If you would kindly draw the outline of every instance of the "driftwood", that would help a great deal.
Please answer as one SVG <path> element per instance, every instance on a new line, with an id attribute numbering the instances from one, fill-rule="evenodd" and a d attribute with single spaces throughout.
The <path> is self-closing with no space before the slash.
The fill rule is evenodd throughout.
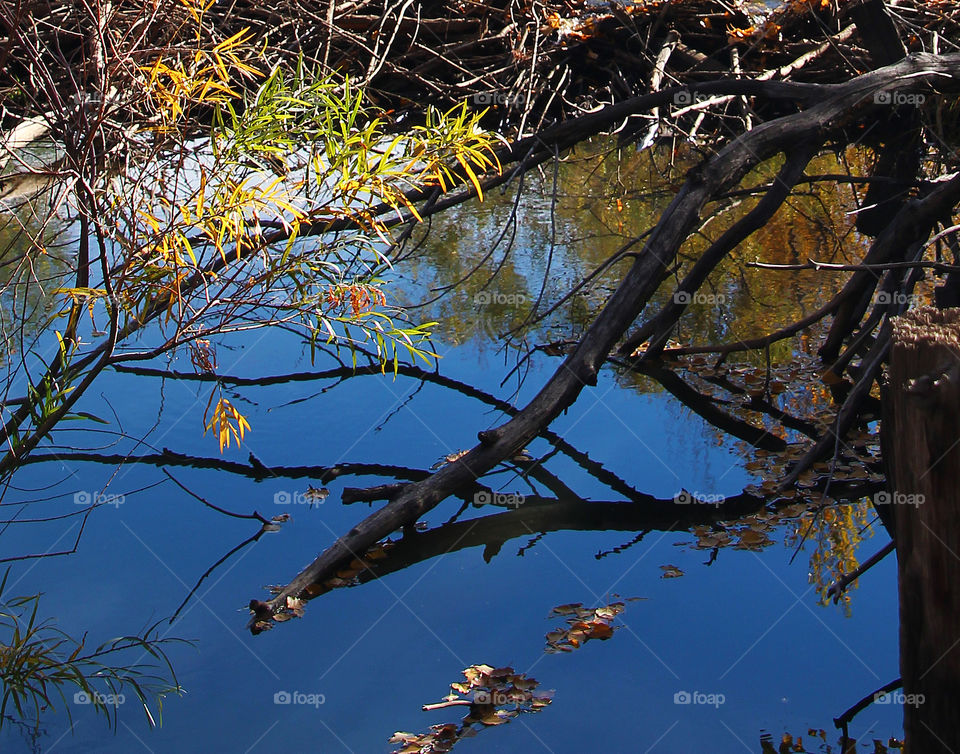
<path id="1" fill-rule="evenodd" d="M 822 141 L 844 126 L 853 113 L 872 102 L 874 93 L 893 86 L 920 89 L 929 78 L 960 73 L 960 56 L 913 55 L 901 62 L 821 90 L 820 101 L 801 112 L 763 123 L 735 140 L 695 169 L 669 205 L 624 279 L 573 352 L 532 401 L 505 425 L 479 434 L 480 444 L 430 477 L 408 486 L 388 504 L 361 522 L 319 556 L 269 603 L 275 611 L 286 604 L 286 598 L 299 596 L 311 584 L 328 577 L 345 559 L 354 558 L 396 529 L 415 520 L 451 494 L 470 484 L 505 458 L 513 456 L 577 398 L 583 387 L 596 384 L 597 373 L 613 348 L 650 299 L 689 233 L 693 230 L 707 201 L 733 188 L 746 173 L 761 162 L 811 140 Z M 774 82 L 749 82 L 759 89 Z"/>

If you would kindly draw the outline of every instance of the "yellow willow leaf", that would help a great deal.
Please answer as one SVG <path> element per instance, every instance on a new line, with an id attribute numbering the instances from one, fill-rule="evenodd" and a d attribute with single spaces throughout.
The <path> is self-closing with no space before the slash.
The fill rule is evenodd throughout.
<path id="1" fill-rule="evenodd" d="M 241 197 L 244 193 L 244 186 L 246 179 L 243 179 L 241 182 L 233 184 L 233 188 L 226 203 L 228 205 L 235 205 L 239 203 L 238 197 Z"/>
<path id="2" fill-rule="evenodd" d="M 223 247 L 223 243 L 226 232 L 226 223 L 221 220 L 217 224 L 215 237 L 213 239 L 215 247 L 219 254 L 225 266 L 229 265 L 228 264 L 225 252 Z"/>
<path id="3" fill-rule="evenodd" d="M 202 220 L 203 215 L 206 184 L 206 175 L 204 171 L 201 171 L 200 178 L 200 182 L 196 202 L 196 216 L 198 221 Z"/>
<path id="4" fill-rule="evenodd" d="M 446 183 L 444 179 L 444 172 L 442 166 L 438 165 L 432 172 L 432 178 L 441 189 L 444 193 L 447 189 Z"/>
<path id="5" fill-rule="evenodd" d="M 405 203 L 410 212 L 414 215 L 418 222 L 424 222 L 421 216 L 416 208 L 413 203 L 407 201 Z"/>
<path id="6" fill-rule="evenodd" d="M 199 24 L 201 21 L 201 17 L 213 4 L 216 0 L 210 0 L 205 3 L 201 0 L 180 0 L 181 4 L 185 6 L 190 13 L 192 18 Z"/>
<path id="7" fill-rule="evenodd" d="M 213 430 L 217 432 L 220 451 L 230 447 L 231 435 L 236 439 L 239 444 L 246 431 L 250 429 L 250 425 L 242 414 L 224 398 L 220 398 L 209 423 L 205 424 L 205 435 L 207 430 Z M 238 423 L 236 429 L 231 423 L 231 418 Z"/>
<path id="8" fill-rule="evenodd" d="M 240 93 L 224 84 L 209 79 L 204 81 L 200 93 L 196 98 L 200 101 L 217 101 L 224 98 L 240 98 Z M 215 94 L 208 99 L 208 92 L 212 92 Z"/>
<path id="9" fill-rule="evenodd" d="M 240 46 L 247 41 L 250 35 L 250 31 L 247 26 L 230 37 L 222 41 L 214 47 L 214 53 L 221 53 Z"/>
<path id="10" fill-rule="evenodd" d="M 221 82 L 225 82 L 229 81 L 229 73 L 222 57 L 217 52 L 215 48 L 212 54 L 214 62 L 213 63 L 213 68 Z"/>
<path id="11" fill-rule="evenodd" d="M 195 256 L 190 242 L 187 236 L 181 233 L 178 239 L 182 247 L 183 247 L 193 263 L 194 267 L 198 266 L 197 260 Z"/>
<path id="12" fill-rule="evenodd" d="M 480 186 L 480 181 L 477 180 L 477 177 L 470 168 L 470 164 L 463 158 L 463 155 L 457 155 L 457 160 L 462 166 L 474 188 L 477 190 L 477 197 L 482 203 L 483 199 L 483 190 Z"/>
<path id="13" fill-rule="evenodd" d="M 154 84 L 159 75 L 161 65 L 164 67 L 160 59 L 157 59 L 152 66 L 141 66 L 140 70 L 147 74 L 149 84 Z"/>
<path id="14" fill-rule="evenodd" d="M 261 77 L 265 75 L 261 70 L 253 66 L 249 65 L 238 59 L 233 59 L 232 62 L 233 67 L 242 73 L 245 72 L 257 77 Z"/>
<path id="15" fill-rule="evenodd" d="M 305 214 L 302 210 L 296 207 L 285 200 L 280 198 L 274 198 L 273 203 L 275 206 L 287 211 L 293 216 L 293 221 L 295 222 L 304 218 Z"/>
<path id="16" fill-rule="evenodd" d="M 159 232 L 159 222 L 158 218 L 147 212 L 142 210 L 137 210 L 138 213 L 151 228 L 155 232 Z"/>

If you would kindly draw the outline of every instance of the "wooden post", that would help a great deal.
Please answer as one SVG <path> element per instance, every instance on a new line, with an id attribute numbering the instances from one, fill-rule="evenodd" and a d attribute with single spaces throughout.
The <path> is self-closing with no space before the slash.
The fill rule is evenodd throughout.
<path id="1" fill-rule="evenodd" d="M 900 658 L 903 692 L 906 751 L 915 754 L 939 752 L 960 752 L 960 724 L 956 721 L 960 700 L 960 309 L 940 310 L 927 306 L 894 318 L 889 384 L 890 418 L 882 429 L 886 446 L 892 453 L 892 478 L 886 495 L 894 513 L 899 575 L 900 629 Z"/>

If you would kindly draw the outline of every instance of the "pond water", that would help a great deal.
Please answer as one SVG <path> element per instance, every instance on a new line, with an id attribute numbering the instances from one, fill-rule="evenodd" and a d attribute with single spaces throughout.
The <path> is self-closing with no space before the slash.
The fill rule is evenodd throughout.
<path id="1" fill-rule="evenodd" d="M 436 218 L 422 246 L 391 273 L 392 292 L 415 304 L 479 265 L 481 270 L 448 295 L 411 312 L 416 321 L 435 321 L 440 379 L 372 374 L 226 387 L 253 427 L 242 445 L 220 453 L 200 421 L 212 383 L 128 372 L 104 374 L 78 407 L 110 421 L 62 430 L 17 473 L 3 501 L 4 519 L 68 515 L 93 494 L 119 495 L 90 516 L 74 553 L 15 564 L 6 594 L 44 593 L 40 612 L 94 644 L 159 621 L 160 634 L 194 641 L 169 651 L 185 696 L 165 699 L 162 726 L 154 730 L 129 696 L 114 733 L 82 703 L 46 717 L 39 736 L 10 723 L 0 733 L 3 751 L 81 752 L 196 751 L 392 752 L 395 730 L 419 734 L 464 716 L 458 706 L 422 711 L 421 705 L 441 702 L 470 665 L 508 666 L 553 692 L 551 704 L 458 741 L 457 752 L 683 752 L 840 751 L 833 718 L 899 674 L 895 560 L 882 561 L 839 606 L 821 599 L 836 560 L 849 570 L 889 541 L 862 500 L 832 508 L 818 518 L 751 519 L 727 524 L 728 531 L 762 530 L 756 540 L 740 536 L 741 546 L 696 547 L 715 533 L 708 502 L 762 481 L 751 444 L 720 431 L 650 377 L 609 371 L 527 451 L 543 464 L 525 480 L 515 465 L 500 467 L 482 481 L 516 504 L 474 506 L 447 499 L 381 561 L 379 577 L 322 594 L 306 604 L 303 616 L 254 637 L 246 628 L 250 598 L 266 599 L 268 585 L 286 583 L 320 551 L 369 512 L 367 503 L 342 504 L 341 491 L 419 477 L 443 457 L 474 445 L 477 431 L 503 422 L 504 415 L 485 394 L 521 407 L 550 376 L 560 360 L 541 350 L 515 368 L 525 346 L 576 338 L 625 268 L 616 265 L 515 341 L 500 336 L 523 320 L 542 291 L 541 312 L 657 215 L 683 177 L 680 157 L 664 153 L 598 157 L 607 145 L 595 145 L 555 175 L 551 169 L 526 179 L 509 256 L 502 244 L 481 263 L 510 217 L 514 194 L 494 195 Z M 850 197 L 822 194 L 793 206 L 717 275 L 713 298 L 695 306 L 677 338 L 697 344 L 759 334 L 817 307 L 835 280 L 824 276 L 780 275 L 740 266 L 746 260 L 791 261 L 840 237 L 835 252 L 855 255 L 860 241 L 847 229 L 827 228 L 816 207 L 843 208 Z M 215 343 L 219 374 L 249 378 L 335 369 L 340 363 L 323 353 L 311 365 L 309 349 L 290 332 L 230 336 Z M 552 608 L 577 602 L 592 609 L 623 601 L 611 637 L 549 653 L 545 634 L 569 627 L 570 609 L 551 615 Z M 72 550 L 81 516 L 43 523 L 8 525 L 3 531 L 4 556 Z M 850 729 L 862 751 L 877 751 L 902 732 L 900 707 L 881 703 L 862 712 Z M 828 412 L 824 385 L 786 378 L 776 405 L 813 416 Z M 164 468 L 191 491 L 230 511 L 292 518 L 209 568 L 260 529 L 255 521 L 228 518 L 204 506 L 165 477 Z M 668 500 L 682 489 L 704 500 L 688 518 L 644 517 L 644 496 Z M 775 362 L 809 359 L 807 338 L 774 347 Z M 738 215 L 735 197 L 703 234 L 714 237 Z M 150 366 L 192 374 L 188 353 Z M 765 359 L 761 353 L 734 362 L 746 377 Z M 329 488 L 329 497 L 309 505 L 305 496 L 309 486 Z M 270 470 L 259 474 L 249 460 L 250 453 Z M 770 435 L 797 441 L 796 431 Z"/>

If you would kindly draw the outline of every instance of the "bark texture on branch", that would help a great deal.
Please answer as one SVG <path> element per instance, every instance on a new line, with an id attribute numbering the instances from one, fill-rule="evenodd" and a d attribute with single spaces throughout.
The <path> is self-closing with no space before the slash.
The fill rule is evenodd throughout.
<path id="1" fill-rule="evenodd" d="M 479 434 L 480 444 L 430 477 L 410 485 L 384 507 L 370 515 L 324 551 L 270 602 L 275 611 L 286 604 L 286 598 L 301 595 L 309 585 L 324 579 L 346 560 L 357 557 L 379 540 L 421 516 L 451 494 L 471 484 L 505 458 L 512 457 L 575 401 L 584 387 L 596 384 L 598 370 L 660 285 L 665 271 L 674 261 L 682 244 L 700 221 L 700 213 L 708 200 L 734 187 L 754 166 L 811 138 L 821 139 L 843 126 L 854 110 L 872 102 L 874 92 L 897 85 L 919 88 L 927 77 L 960 69 L 960 56 L 916 55 L 897 64 L 865 74 L 844 84 L 824 88 L 822 100 L 803 111 L 765 123 L 741 136 L 693 170 L 664 213 L 632 267 L 573 352 L 531 402 L 503 426 Z"/>
<path id="2" fill-rule="evenodd" d="M 894 512 L 899 571 L 901 671 L 903 681 L 906 751 L 917 752 L 960 751 L 960 727 L 955 719 L 960 701 L 960 492 L 960 442 L 956 441 L 960 412 L 960 309 L 938 310 L 927 306 L 894 319 L 890 373 L 891 425 L 883 428 L 891 454 L 893 477 L 887 494 Z"/>

